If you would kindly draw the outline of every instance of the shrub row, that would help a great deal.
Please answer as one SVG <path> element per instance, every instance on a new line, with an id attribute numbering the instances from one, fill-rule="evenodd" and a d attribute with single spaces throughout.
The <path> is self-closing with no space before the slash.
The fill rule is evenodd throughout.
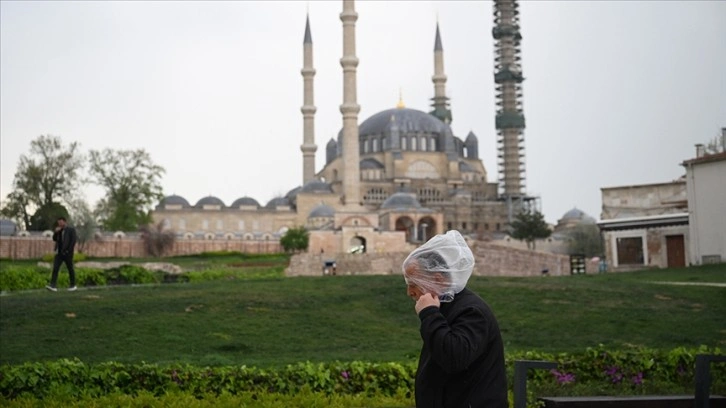
<path id="1" fill-rule="evenodd" d="M 60 393 L 74 397 L 97 397 L 118 393 L 132 395 L 147 393 L 158 396 L 174 392 L 181 392 L 202 398 L 209 395 L 241 394 L 246 392 L 263 393 L 295 394 L 306 391 L 328 395 L 362 395 L 411 398 L 413 389 L 416 365 L 414 361 L 406 362 L 375 363 L 369 362 L 298 363 L 278 369 L 267 369 L 243 366 L 203 367 L 188 365 L 123 364 L 112 362 L 89 366 L 78 359 L 0 366 L 0 395 L 7 399 L 26 397 L 43 399 Z M 540 360 L 558 362 L 558 369 L 550 371 L 533 370 L 528 380 L 528 388 L 561 395 L 606 394 L 614 395 L 656 393 L 689 393 L 693 392 L 695 358 L 696 354 L 721 354 L 720 350 L 703 347 L 696 349 L 680 348 L 668 351 L 637 349 L 622 351 L 608 351 L 601 346 L 576 354 L 553 354 L 530 352 L 510 354 L 507 359 L 510 390 L 512 388 L 513 362 L 517 360 Z M 711 366 L 714 392 L 726 392 L 726 368 L 723 363 Z"/>
<path id="2" fill-rule="evenodd" d="M 242 278 L 247 279 L 270 278 L 280 277 L 284 275 L 284 266 L 252 268 L 247 268 L 243 271 L 233 268 L 208 269 L 201 271 L 191 271 L 178 274 L 172 274 L 161 271 L 149 271 L 142 267 L 134 265 L 124 265 L 120 267 L 108 269 L 76 268 L 76 285 L 81 286 L 98 286 L 128 284 L 147 284 L 177 282 L 197 282 L 222 279 Z M 11 265 L 0 269 L 0 291 L 10 291 L 40 289 L 47 285 L 50 279 L 50 269 L 40 266 L 17 266 Z M 58 284 L 61 287 L 67 286 L 69 278 L 67 273 L 59 273 Z"/>

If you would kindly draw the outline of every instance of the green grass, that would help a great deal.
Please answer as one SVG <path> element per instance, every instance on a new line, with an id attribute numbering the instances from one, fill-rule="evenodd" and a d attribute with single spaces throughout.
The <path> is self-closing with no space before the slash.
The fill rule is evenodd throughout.
<path id="1" fill-rule="evenodd" d="M 0 363 L 7 364 L 77 357 L 90 364 L 107 361 L 225 365 L 276 366 L 302 361 L 406 361 L 417 358 L 421 343 L 413 303 L 407 296 L 401 276 L 338 276 L 330 277 L 262 278 L 251 280 L 237 279 L 195 283 L 82 289 L 75 293 L 38 291 L 10 293 L 0 297 Z M 666 349 L 701 346 L 726 347 L 726 287 L 660 285 L 653 281 L 708 282 L 726 283 L 726 269 L 723 264 L 685 269 L 655 270 L 630 273 L 528 278 L 498 278 L 472 277 L 468 285 L 488 302 L 498 317 L 507 351 L 579 352 L 601 343 L 613 348 L 636 346 Z M 204 261 L 193 257 L 188 265 Z"/>

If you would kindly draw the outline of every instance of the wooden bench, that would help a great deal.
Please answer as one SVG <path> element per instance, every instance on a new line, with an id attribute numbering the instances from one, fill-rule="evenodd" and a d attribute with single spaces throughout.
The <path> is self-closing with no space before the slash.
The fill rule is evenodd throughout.
<path id="1" fill-rule="evenodd" d="M 694 408 L 695 404 L 695 397 L 688 395 L 665 396 L 660 395 L 656 396 L 622 396 L 618 397 L 598 396 L 572 397 L 542 397 L 538 399 L 544 403 L 544 408 Z M 726 408 L 726 397 L 710 395 L 709 400 L 709 408 Z"/>

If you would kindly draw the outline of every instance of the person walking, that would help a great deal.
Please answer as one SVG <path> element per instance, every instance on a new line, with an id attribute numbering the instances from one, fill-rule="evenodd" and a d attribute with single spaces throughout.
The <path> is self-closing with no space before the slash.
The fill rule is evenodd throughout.
<path id="1" fill-rule="evenodd" d="M 402 266 L 408 294 L 415 302 L 415 309 L 420 321 L 420 333 L 423 343 L 415 379 L 415 400 L 417 408 L 508 408 L 508 403 L 504 351 L 500 330 L 493 312 L 483 299 L 465 287 L 474 267 L 474 256 L 459 231 L 452 230 L 444 234 L 439 234 L 409 254 Z"/>
<path id="2" fill-rule="evenodd" d="M 67 224 L 67 220 L 63 217 L 57 218 L 57 226 L 54 231 L 53 240 L 55 243 L 55 255 L 50 284 L 45 287 L 49 290 L 55 292 L 57 291 L 57 283 L 58 273 L 62 264 L 65 263 L 68 270 L 70 283 L 68 291 L 73 291 L 77 290 L 75 279 L 75 272 L 73 262 L 74 249 L 77 241 L 77 236 L 75 228 Z"/>

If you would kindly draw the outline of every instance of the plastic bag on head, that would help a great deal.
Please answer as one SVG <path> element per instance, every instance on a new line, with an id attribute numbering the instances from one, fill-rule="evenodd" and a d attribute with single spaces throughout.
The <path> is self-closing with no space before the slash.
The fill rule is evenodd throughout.
<path id="1" fill-rule="evenodd" d="M 427 292 L 438 293 L 441 302 L 451 302 L 455 295 L 465 288 L 474 266 L 474 257 L 469 247 L 460 233 L 455 230 L 451 230 L 446 233 L 437 235 L 421 246 L 411 252 L 403 262 L 402 267 L 406 283 L 415 285 Z M 417 270 L 415 274 L 407 273 L 409 268 Z"/>

